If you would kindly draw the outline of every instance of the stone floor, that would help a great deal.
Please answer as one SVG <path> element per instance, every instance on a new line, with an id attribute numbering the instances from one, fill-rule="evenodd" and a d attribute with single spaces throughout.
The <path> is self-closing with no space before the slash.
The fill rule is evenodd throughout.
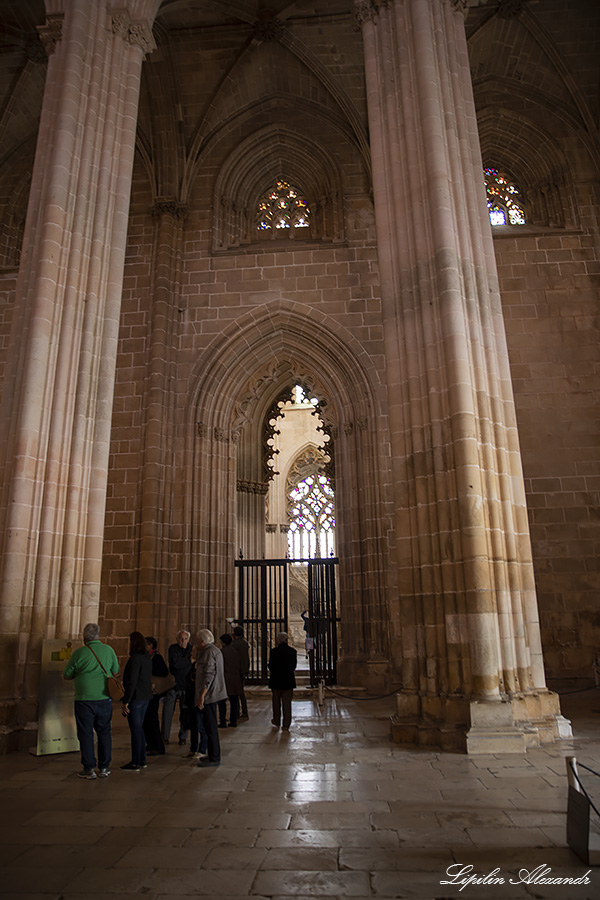
<path id="1" fill-rule="evenodd" d="M 328 695 L 323 709 L 313 698 L 296 701 L 290 734 L 271 727 L 268 695 L 250 699 L 250 719 L 235 730 L 222 731 L 223 766 L 203 771 L 182 757 L 185 749 L 171 743 L 166 756 L 151 760 L 148 768 L 139 774 L 119 771 L 119 764 L 128 760 L 128 733 L 121 717 L 115 719 L 112 776 L 91 782 L 78 779 L 78 757 L 75 753 L 39 758 L 23 752 L 0 758 L 1 799 L 0 895 L 21 900 L 178 900 L 183 897 L 228 899 L 241 898 L 427 898 L 599 900 L 600 868 L 592 868 L 587 885 L 561 886 L 518 882 L 518 870 L 550 866 L 550 877 L 584 877 L 589 868 L 567 848 L 565 840 L 566 780 L 564 757 L 570 755 L 600 772 L 600 695 L 595 691 L 564 697 L 563 711 L 572 721 L 576 738 L 519 756 L 470 757 L 392 745 L 388 736 L 393 699 L 356 701 Z M 505 884 L 445 884 L 448 866 L 471 866 L 470 874 L 485 876 L 495 870 Z M 589 774 L 585 780 L 598 798 L 597 779 Z"/>

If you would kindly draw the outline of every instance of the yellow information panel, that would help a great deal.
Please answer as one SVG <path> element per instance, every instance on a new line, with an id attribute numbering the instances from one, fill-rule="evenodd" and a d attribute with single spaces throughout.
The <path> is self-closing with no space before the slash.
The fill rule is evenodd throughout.
<path id="1" fill-rule="evenodd" d="M 82 641 L 54 640 L 43 640 L 42 651 L 39 708 L 39 720 L 37 750 L 37 755 L 42 755 L 78 751 L 79 747 L 74 714 L 74 681 L 64 681 L 62 676 L 65 666 L 73 651 L 82 645 Z"/>

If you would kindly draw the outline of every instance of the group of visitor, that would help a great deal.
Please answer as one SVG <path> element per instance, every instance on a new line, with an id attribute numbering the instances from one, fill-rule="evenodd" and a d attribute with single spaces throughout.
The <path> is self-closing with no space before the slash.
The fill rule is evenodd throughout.
<path id="1" fill-rule="evenodd" d="M 189 750 L 184 757 L 196 760 L 199 768 L 216 767 L 221 764 L 219 728 L 237 727 L 239 720 L 248 718 L 247 699 L 244 692 L 244 681 L 250 671 L 250 654 L 243 628 L 237 625 L 231 634 L 221 634 L 219 650 L 211 630 L 201 628 L 192 644 L 190 631 L 181 630 L 168 650 L 168 664 L 159 652 L 156 639 L 134 630 L 130 635 L 129 655 L 123 674 L 122 715 L 127 718 L 131 737 L 131 759 L 119 767 L 125 771 L 139 772 L 147 766 L 147 756 L 163 755 L 169 741 L 175 709 L 179 703 L 179 746 L 186 746 L 189 735 Z M 110 775 L 112 701 L 107 690 L 107 679 L 118 674 L 119 666 L 114 649 L 100 641 L 98 624 L 90 623 L 83 630 L 84 645 L 73 653 L 64 670 L 64 679 L 74 680 L 74 705 L 82 768 L 79 777 L 89 780 Z M 295 686 L 296 651 L 288 645 L 288 634 L 280 633 L 269 657 L 269 684 L 273 697 L 273 726 L 290 730 L 292 693 Z M 94 731 L 98 740 L 98 761 L 95 756 Z M 162 727 L 158 719 L 162 701 Z M 229 722 L 226 714 L 229 701 Z"/>

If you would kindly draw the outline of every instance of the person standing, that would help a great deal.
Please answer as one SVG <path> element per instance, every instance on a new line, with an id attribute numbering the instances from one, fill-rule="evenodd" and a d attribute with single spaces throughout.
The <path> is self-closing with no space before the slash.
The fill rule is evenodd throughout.
<path id="1" fill-rule="evenodd" d="M 243 689 L 241 670 L 241 658 L 232 646 L 232 638 L 230 634 L 222 634 L 220 640 L 224 663 L 224 671 L 227 693 L 229 699 L 230 709 L 229 727 L 237 727 L 239 712 L 239 696 Z M 218 705 L 219 717 L 219 728 L 227 727 L 226 715 L 227 711 L 227 700 L 220 700 Z"/>
<path id="2" fill-rule="evenodd" d="M 165 746 L 162 738 L 159 720 L 159 709 L 160 695 L 154 693 L 149 703 L 143 721 L 143 728 L 145 736 L 147 755 L 163 755 L 165 751 Z M 163 657 L 157 650 L 157 640 L 150 635 L 145 638 L 147 648 L 150 655 L 152 678 L 163 678 L 169 675 L 168 667 Z"/>
<path id="3" fill-rule="evenodd" d="M 119 664 L 114 650 L 109 646 L 100 642 L 98 623 L 88 623 L 83 630 L 84 646 L 74 651 L 66 665 L 63 674 L 64 680 L 74 680 L 74 710 L 81 755 L 82 770 L 78 774 L 82 779 L 93 780 L 98 776 L 105 777 L 110 776 L 112 703 L 107 690 L 107 676 L 118 674 Z M 98 744 L 98 760 L 99 770 L 96 774 L 96 758 L 94 750 L 94 732 L 96 732 Z"/>
<path id="4" fill-rule="evenodd" d="M 249 719 L 248 713 L 247 700 L 244 691 L 244 683 L 250 671 L 250 664 L 249 645 L 244 636 L 244 631 L 243 627 L 238 625 L 233 630 L 233 647 L 240 656 L 240 664 L 242 680 L 242 689 L 239 696 L 241 707 L 240 719 Z"/>
<path id="5" fill-rule="evenodd" d="M 288 642 L 289 638 L 288 633 L 282 632 L 277 635 L 277 645 L 271 649 L 268 665 L 269 671 L 269 680 L 268 685 L 272 692 L 273 726 L 279 727 L 281 721 L 283 730 L 290 731 L 293 690 L 296 686 L 295 671 L 297 664 L 297 653 L 295 649 L 290 647 Z"/>
<path id="6" fill-rule="evenodd" d="M 175 686 L 165 694 L 163 703 L 162 726 L 162 737 L 165 744 L 169 742 L 172 723 L 175 707 L 178 700 L 180 709 L 179 746 L 186 745 L 189 730 L 185 725 L 187 717 L 184 713 L 185 708 L 186 678 L 192 665 L 191 658 L 193 646 L 190 642 L 190 632 L 182 629 L 176 634 L 176 642 L 168 647 L 168 663 L 169 671 L 175 678 Z"/>
<path id="7" fill-rule="evenodd" d="M 131 760 L 119 768 L 139 772 L 141 768 L 146 768 L 145 737 L 143 727 L 143 722 L 148 705 L 153 696 L 152 687 L 152 664 L 144 636 L 139 631 L 135 631 L 130 634 L 130 655 L 123 674 L 123 683 L 125 691 L 123 699 L 123 713 L 127 718 L 131 734 Z"/>
<path id="8" fill-rule="evenodd" d="M 217 720 L 217 704 L 222 700 L 226 699 L 227 695 L 224 673 L 224 664 L 222 652 L 214 645 L 214 637 L 211 631 L 203 628 L 198 634 L 195 692 L 196 706 L 202 713 L 204 726 L 207 737 L 207 744 L 208 756 L 198 762 L 198 767 L 219 766 L 221 761 L 221 752 Z"/>

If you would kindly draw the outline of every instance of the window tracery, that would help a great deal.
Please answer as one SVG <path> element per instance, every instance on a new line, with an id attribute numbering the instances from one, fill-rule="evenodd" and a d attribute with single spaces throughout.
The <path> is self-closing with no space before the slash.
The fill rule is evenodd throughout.
<path id="1" fill-rule="evenodd" d="M 302 229 L 309 228 L 310 222 L 310 209 L 308 203 L 299 190 L 284 180 L 278 179 L 273 187 L 263 195 L 259 201 L 256 217 L 256 227 L 259 232 L 290 229 Z"/>
<path id="2" fill-rule="evenodd" d="M 520 199 L 520 192 L 516 186 L 510 179 L 508 175 L 492 167 L 485 167 L 484 171 L 487 199 L 490 221 L 493 226 L 509 224 L 514 225 L 526 224 L 525 212 Z"/>
<path id="3" fill-rule="evenodd" d="M 335 519 L 334 510 L 334 490 L 330 479 L 323 471 L 327 461 L 327 455 L 316 448 L 308 448 L 297 460 L 289 474 L 287 487 L 288 535 L 288 550 L 290 559 L 302 559 L 334 556 Z"/>

